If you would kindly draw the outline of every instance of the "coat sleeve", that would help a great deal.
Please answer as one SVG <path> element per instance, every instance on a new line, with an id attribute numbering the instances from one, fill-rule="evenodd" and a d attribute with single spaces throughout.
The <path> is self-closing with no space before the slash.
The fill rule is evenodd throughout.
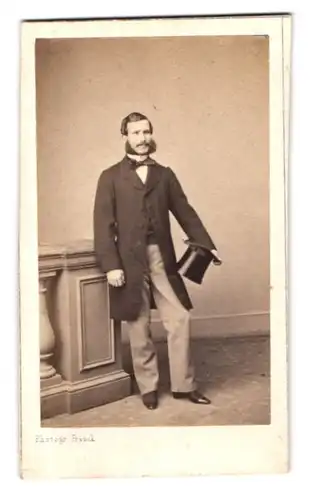
<path id="1" fill-rule="evenodd" d="M 107 171 L 103 171 L 98 181 L 95 199 L 93 215 L 94 237 L 94 248 L 98 262 L 103 272 L 107 272 L 111 270 L 122 268 L 121 261 L 116 244 L 116 225 L 114 205 L 114 191 L 112 181 Z"/>
<path id="2" fill-rule="evenodd" d="M 194 209 L 189 203 L 187 198 L 176 176 L 171 169 L 167 166 L 169 182 L 169 190 L 170 210 L 183 230 L 190 239 L 198 243 L 203 245 L 211 250 L 216 248 L 216 247 L 198 215 Z"/>

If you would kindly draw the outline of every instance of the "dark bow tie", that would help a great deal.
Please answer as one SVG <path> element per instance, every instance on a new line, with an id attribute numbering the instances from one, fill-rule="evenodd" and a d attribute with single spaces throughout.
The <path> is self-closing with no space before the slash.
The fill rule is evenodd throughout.
<path id="1" fill-rule="evenodd" d="M 134 169 L 134 170 L 141 166 L 142 166 L 148 165 L 146 166 L 154 165 L 156 161 L 149 157 L 142 161 L 138 161 L 129 157 L 126 158 L 128 159 L 130 166 L 130 168 Z"/>

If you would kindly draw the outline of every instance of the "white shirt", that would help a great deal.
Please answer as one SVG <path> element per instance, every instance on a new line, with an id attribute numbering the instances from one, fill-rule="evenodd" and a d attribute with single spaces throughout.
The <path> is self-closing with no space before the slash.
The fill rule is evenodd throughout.
<path id="1" fill-rule="evenodd" d="M 144 185 L 145 183 L 147 178 L 148 172 L 148 165 L 142 165 L 139 167 L 135 169 L 137 170 L 135 170 L 137 174 L 140 178 Z"/>
<path id="2" fill-rule="evenodd" d="M 135 169 L 135 171 L 140 178 L 144 185 L 146 183 L 148 172 L 148 165 L 142 165 Z M 129 158 L 135 158 L 135 159 L 137 158 L 129 154 L 128 155 Z"/>

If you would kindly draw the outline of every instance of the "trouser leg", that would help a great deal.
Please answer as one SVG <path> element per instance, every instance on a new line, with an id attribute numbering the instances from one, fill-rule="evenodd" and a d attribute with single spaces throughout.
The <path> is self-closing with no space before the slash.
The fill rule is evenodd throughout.
<path id="1" fill-rule="evenodd" d="M 139 317 L 134 321 L 127 322 L 130 345 L 131 349 L 134 372 L 135 378 L 141 394 L 145 394 L 149 392 L 157 390 L 159 376 L 158 371 L 157 358 L 154 344 L 151 337 L 150 322 L 150 290 L 148 281 L 145 279 L 143 287 L 143 301 L 141 311 Z"/>
<path id="2" fill-rule="evenodd" d="M 195 389 L 194 370 L 190 354 L 190 313 L 183 306 L 180 302 L 171 286 L 165 271 L 161 254 L 158 245 L 150 245 L 148 248 L 148 254 L 152 291 L 156 305 L 164 326 L 167 332 L 167 336 L 171 383 L 171 390 L 174 392 L 189 392 Z"/>

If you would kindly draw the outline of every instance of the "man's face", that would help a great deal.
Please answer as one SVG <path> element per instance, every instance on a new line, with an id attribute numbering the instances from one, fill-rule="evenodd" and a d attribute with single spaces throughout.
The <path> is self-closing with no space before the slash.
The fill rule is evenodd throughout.
<path id="1" fill-rule="evenodd" d="M 152 140 L 152 135 L 150 127 L 148 120 L 140 120 L 142 121 L 132 122 L 128 123 L 127 128 L 127 136 L 124 136 L 124 138 L 128 143 L 131 148 L 136 154 L 141 156 L 149 153 L 151 148 Z"/>

